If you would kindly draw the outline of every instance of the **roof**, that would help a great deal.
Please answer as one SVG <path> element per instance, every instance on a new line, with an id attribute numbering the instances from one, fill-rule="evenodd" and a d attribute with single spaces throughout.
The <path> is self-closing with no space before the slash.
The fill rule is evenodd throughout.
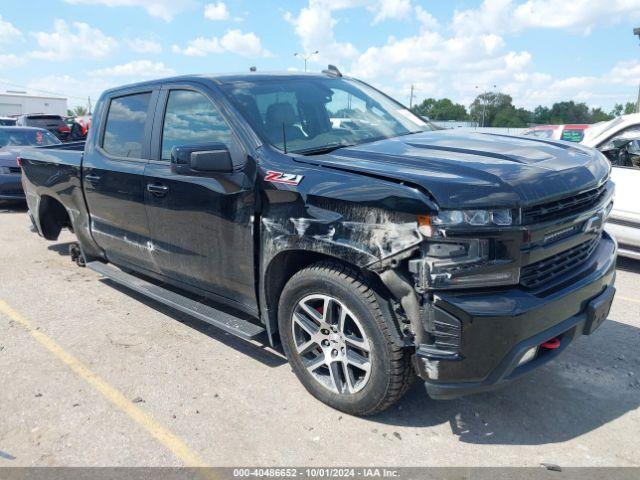
<path id="1" fill-rule="evenodd" d="M 27 93 L 5 92 L 0 92 L 0 97 L 9 97 L 28 98 L 32 98 L 52 100 L 64 100 L 64 101 L 68 100 L 67 97 L 48 95 L 35 95 Z"/>
<path id="2" fill-rule="evenodd" d="M 116 87 L 106 90 L 105 93 L 109 93 L 126 89 L 130 89 L 148 86 L 154 86 L 161 83 L 171 83 L 183 81 L 206 80 L 219 84 L 223 84 L 243 81 L 262 82 L 277 80 L 285 77 L 289 79 L 316 78 L 335 78 L 327 74 L 312 72 L 294 72 L 286 71 L 284 72 L 256 72 L 232 73 L 210 74 L 191 74 L 157 79 L 129 84 Z"/>

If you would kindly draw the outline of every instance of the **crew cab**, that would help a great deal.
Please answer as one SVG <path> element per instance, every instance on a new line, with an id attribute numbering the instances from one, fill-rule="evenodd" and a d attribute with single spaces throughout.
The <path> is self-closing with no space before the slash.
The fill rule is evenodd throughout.
<path id="1" fill-rule="evenodd" d="M 250 74 L 176 77 L 106 90 L 97 104 L 87 142 L 22 151 L 23 182 L 32 221 L 42 237 L 54 241 L 65 226 L 75 232 L 79 247 L 72 252 L 77 261 L 125 286 L 246 339 L 265 337 L 274 345 L 280 343 L 296 375 L 312 395 L 335 408 L 356 415 L 376 414 L 400 398 L 417 374 L 431 397 L 442 399 L 493 389 L 515 380 L 559 355 L 578 336 L 592 334 L 607 317 L 614 294 L 616 244 L 603 229 L 614 195 L 609 162 L 597 150 L 552 140 L 479 133 L 434 132 L 408 109 L 366 83 L 342 76 L 333 66 L 321 74 Z"/>

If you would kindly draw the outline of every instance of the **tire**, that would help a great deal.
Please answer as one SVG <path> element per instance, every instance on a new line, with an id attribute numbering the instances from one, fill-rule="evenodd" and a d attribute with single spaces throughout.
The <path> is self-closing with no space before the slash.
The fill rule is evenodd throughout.
<path id="1" fill-rule="evenodd" d="M 346 266 L 329 262 L 322 262 L 302 270 L 294 275 L 285 286 L 280 297 L 278 315 L 279 331 L 284 351 L 294 372 L 309 393 L 327 405 L 349 414 L 360 416 L 372 415 L 383 411 L 401 398 L 406 392 L 415 376 L 411 362 L 411 351 L 394 343 L 378 303 L 378 296 L 358 272 Z"/>

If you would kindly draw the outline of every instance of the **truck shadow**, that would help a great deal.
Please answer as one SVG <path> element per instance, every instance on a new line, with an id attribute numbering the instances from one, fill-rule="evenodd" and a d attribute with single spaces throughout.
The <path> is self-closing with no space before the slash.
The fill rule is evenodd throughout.
<path id="1" fill-rule="evenodd" d="M 640 260 L 635 260 L 630 258 L 622 257 L 618 257 L 617 260 L 616 269 L 626 271 L 633 273 L 640 273 Z"/>
<path id="2" fill-rule="evenodd" d="M 4 214 L 8 213 L 9 214 L 15 213 L 16 214 L 25 214 L 28 210 L 26 202 L 6 202 L 0 201 L 0 213 Z"/>
<path id="3" fill-rule="evenodd" d="M 447 401 L 429 400 L 422 385 L 419 381 L 398 405 L 370 419 L 385 424 L 414 427 L 426 427 L 449 423 L 453 434 L 465 443 L 482 444 L 535 445 L 566 441 L 596 429 L 640 407 L 640 329 L 610 319 L 591 337 L 580 338 L 557 360 L 548 364 L 519 382 L 508 386 L 504 390 Z"/>
<path id="4" fill-rule="evenodd" d="M 102 278 L 101 282 L 164 314 L 181 323 L 215 340 L 223 343 L 241 353 L 250 357 L 271 368 L 279 367 L 287 363 L 286 357 L 279 351 L 271 348 L 265 335 L 252 342 L 242 340 L 215 327 L 156 301 L 136 292 L 108 279 Z M 236 315 L 242 318 L 247 318 L 242 313 L 227 309 L 219 304 L 214 307 L 231 314 Z"/>

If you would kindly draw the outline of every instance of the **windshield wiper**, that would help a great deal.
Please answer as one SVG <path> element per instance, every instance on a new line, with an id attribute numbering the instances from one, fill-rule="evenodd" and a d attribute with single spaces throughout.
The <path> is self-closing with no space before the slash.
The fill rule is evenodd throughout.
<path id="1" fill-rule="evenodd" d="M 295 153 L 303 155 L 315 155 L 329 153 L 341 148 L 348 147 L 355 145 L 356 144 L 341 143 L 339 144 L 330 144 L 318 147 L 314 147 L 306 149 L 298 150 L 290 153 Z"/>

